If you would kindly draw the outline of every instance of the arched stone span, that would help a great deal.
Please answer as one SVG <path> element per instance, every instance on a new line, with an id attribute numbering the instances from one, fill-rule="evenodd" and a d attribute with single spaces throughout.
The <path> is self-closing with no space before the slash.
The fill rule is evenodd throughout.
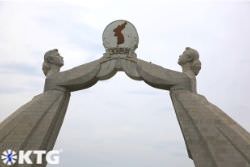
<path id="1" fill-rule="evenodd" d="M 114 76 L 115 75 L 117 71 L 123 71 L 131 78 L 137 80 L 142 80 L 137 68 L 137 62 L 140 61 L 136 58 L 128 58 L 123 56 L 113 57 L 105 57 L 105 56 L 97 60 L 77 67 L 70 70 L 69 70 L 51 75 L 46 78 L 45 87 L 45 91 L 50 90 L 56 89 L 60 90 L 75 91 L 87 88 L 94 85 L 97 82 L 101 80 L 105 80 L 110 78 Z"/>

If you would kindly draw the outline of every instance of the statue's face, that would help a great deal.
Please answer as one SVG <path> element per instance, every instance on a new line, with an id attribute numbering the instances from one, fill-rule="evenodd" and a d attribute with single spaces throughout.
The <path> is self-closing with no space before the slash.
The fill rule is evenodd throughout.
<path id="1" fill-rule="evenodd" d="M 178 64 L 181 64 L 179 65 L 183 64 L 183 63 L 185 59 L 183 55 L 180 55 L 178 60 Z"/>
<path id="2" fill-rule="evenodd" d="M 59 56 L 61 55 L 57 52 L 54 56 L 53 54 L 53 59 L 54 59 L 56 63 L 57 61 L 57 65 L 58 64 L 64 65 L 64 61 L 62 56 Z"/>
<path id="3" fill-rule="evenodd" d="M 44 74 L 47 75 L 47 74 L 50 70 L 52 65 L 54 65 L 54 67 L 57 66 L 60 71 L 60 67 L 64 65 L 63 57 L 61 56 L 60 55 L 57 51 L 58 50 L 53 51 L 55 50 L 50 51 L 52 52 L 46 53 L 48 55 L 45 55 L 45 58 L 42 68 Z"/>
<path id="4" fill-rule="evenodd" d="M 60 64 L 64 65 L 64 62 L 63 57 L 58 54 L 58 59 L 60 63 Z"/>
<path id="5" fill-rule="evenodd" d="M 191 57 L 187 54 L 184 52 L 183 53 L 183 54 L 179 56 L 178 63 L 178 64 L 182 65 L 190 61 Z"/>

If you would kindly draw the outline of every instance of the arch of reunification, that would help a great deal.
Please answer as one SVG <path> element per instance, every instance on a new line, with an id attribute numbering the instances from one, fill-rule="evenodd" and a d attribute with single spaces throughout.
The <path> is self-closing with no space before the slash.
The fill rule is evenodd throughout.
<path id="1" fill-rule="evenodd" d="M 44 89 L 44 92 L 36 96 L 29 102 L 18 109 L 0 124 L 0 152 L 7 149 L 17 150 L 52 150 L 63 122 L 69 101 L 71 92 L 88 88 L 94 85 L 99 81 L 108 79 L 115 75 L 117 71 L 123 71 L 131 78 L 135 80 L 141 80 L 154 88 L 166 90 L 170 91 L 171 100 L 184 138 L 188 155 L 194 162 L 196 167 L 250 167 L 250 134 L 219 108 L 210 102 L 203 96 L 197 93 L 196 86 L 196 78 L 201 68 L 201 63 L 199 60 L 199 53 L 194 49 L 187 47 L 179 58 L 178 63 L 182 68 L 182 72 L 177 72 L 137 58 L 135 51 L 138 45 L 139 38 L 136 29 L 130 22 L 123 20 L 118 20 L 109 24 L 104 31 L 103 36 L 103 44 L 106 51 L 100 59 L 76 67 L 69 70 L 60 72 L 60 69 L 64 62 L 57 49 L 47 51 L 44 56 L 43 71 L 46 77 Z M 39 166 L 47 166 L 45 162 Z M 31 164 L 25 166 L 36 166 Z"/>

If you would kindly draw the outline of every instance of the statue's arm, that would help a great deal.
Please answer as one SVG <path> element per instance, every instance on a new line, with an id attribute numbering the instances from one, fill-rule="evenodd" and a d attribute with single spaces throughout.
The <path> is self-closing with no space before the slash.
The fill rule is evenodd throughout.
<path id="1" fill-rule="evenodd" d="M 63 87 L 70 91 L 74 91 L 87 88 L 95 84 L 98 80 L 96 77 L 96 76 L 99 72 L 100 68 L 100 60 L 97 60 L 92 62 L 84 64 L 66 71 L 60 72 L 51 77 L 51 81 L 57 86 Z"/>
<path id="2" fill-rule="evenodd" d="M 147 62 L 138 59 L 137 66 L 137 70 L 140 75 L 142 80 L 143 80 L 148 84 L 153 87 L 161 89 L 170 90 L 171 87 L 178 85 L 184 82 L 187 78 L 183 73 L 167 69 L 157 65 Z"/>

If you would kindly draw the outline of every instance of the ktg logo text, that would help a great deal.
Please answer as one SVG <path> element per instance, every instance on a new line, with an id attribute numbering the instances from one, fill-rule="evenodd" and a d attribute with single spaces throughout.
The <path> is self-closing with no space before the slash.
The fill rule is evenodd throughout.
<path id="1" fill-rule="evenodd" d="M 62 151 L 56 150 L 47 151 L 45 150 L 30 150 L 26 151 L 20 150 L 18 153 L 12 150 L 9 149 L 4 151 L 3 152 L 1 156 L 2 162 L 8 166 L 10 166 L 16 164 L 16 163 L 21 165 L 24 164 L 42 164 L 44 161 L 44 157 L 47 163 L 48 164 L 55 164 L 55 165 L 60 163 L 60 152 Z M 31 157 L 31 156 L 34 157 L 35 155 L 35 162 L 32 162 Z"/>

